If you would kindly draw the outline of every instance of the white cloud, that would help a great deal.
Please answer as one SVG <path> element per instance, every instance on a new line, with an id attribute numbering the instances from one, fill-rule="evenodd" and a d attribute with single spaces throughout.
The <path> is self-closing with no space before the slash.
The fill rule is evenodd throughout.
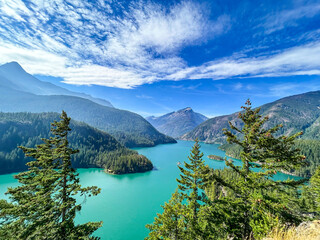
<path id="1" fill-rule="evenodd" d="M 290 96 L 288 95 L 298 94 L 302 92 L 306 92 L 319 90 L 320 86 L 320 84 L 317 80 L 317 82 L 311 81 L 312 82 L 308 82 L 301 84 L 295 83 L 277 84 L 269 88 L 269 95 L 277 97 Z"/>
<path id="2" fill-rule="evenodd" d="M 193 67 L 189 72 L 187 67 L 176 74 L 182 79 L 198 79 L 207 78 L 216 80 L 219 79 L 223 79 L 235 77 L 242 77 L 240 78 L 249 77 L 281 76 L 304 75 L 319 75 L 320 69 L 320 43 L 315 43 L 288 49 L 276 54 L 254 58 L 243 58 L 237 59 L 229 58 L 218 61 L 210 62 L 196 68 Z"/>
<path id="3" fill-rule="evenodd" d="M 286 10 L 281 11 L 274 14 L 271 14 L 267 16 L 265 21 L 264 26 L 266 29 L 267 33 L 272 33 L 272 32 L 280 30 L 288 26 L 297 26 L 297 20 L 304 18 L 311 18 L 320 13 L 320 4 L 318 3 L 314 3 L 316 4 L 303 5 L 299 7 L 295 7 L 294 9 Z"/>
<path id="4" fill-rule="evenodd" d="M 9 1 L 1 1 L 0 4 L 0 11 L 6 15 L 10 17 L 12 17 L 18 21 L 24 21 L 26 20 L 22 17 L 25 15 L 30 15 L 30 11 L 21 0 L 11 0 Z"/>
<path id="5" fill-rule="evenodd" d="M 199 79 L 204 78 L 215 79 L 272 76 L 309 75 L 320 75 L 320 44 L 314 39 L 316 35 L 312 35 L 314 43 L 289 49 L 259 57 L 246 57 L 246 53 L 240 54 L 235 54 L 231 57 L 205 63 L 199 66 L 189 66 L 180 55 L 180 51 L 185 47 L 199 45 L 229 30 L 231 25 L 229 17 L 225 15 L 217 16 L 215 21 L 209 19 L 209 12 L 201 5 L 195 2 L 186 1 L 167 7 L 157 4 L 138 2 L 131 3 L 129 8 L 124 8 L 120 3 L 102 1 L 95 3 L 88 1 L 73 0 L 71 5 L 67 1 L 59 0 L 46 1 L 38 0 L 31 0 L 32 4 L 25 4 L 20 0 L 0 1 L 0 63 L 12 61 L 17 61 L 29 72 L 33 74 L 50 75 L 64 78 L 64 82 L 71 84 L 88 85 L 94 84 L 112 87 L 128 88 L 163 80 L 170 80 Z M 270 29 L 281 26 L 304 17 L 312 17 L 320 11 L 320 4 L 281 12 L 273 22 L 267 19 L 266 26 Z M 114 15 L 114 9 L 121 12 L 121 15 Z"/>
<path id="6" fill-rule="evenodd" d="M 73 0 L 71 5 L 66 1 L 58 0 L 46 1 L 32 0 L 32 4 L 26 5 L 19 0 L 13 0 L 0 4 L 0 42 L 5 51 L 0 51 L 1 63 L 17 61 L 31 73 L 63 77 L 66 83 L 75 84 L 95 84 L 112 87 L 129 88 L 139 85 L 165 79 L 168 75 L 173 74 L 186 67 L 184 60 L 178 56 L 180 49 L 189 45 L 196 45 L 223 32 L 230 21 L 227 16 L 220 16 L 216 22 L 210 22 L 204 8 L 198 4 L 187 1 L 166 8 L 161 5 L 139 2 L 135 2 L 126 10 L 117 2 L 96 4 L 89 2 Z M 123 16 L 113 15 L 112 6 L 123 11 Z"/>

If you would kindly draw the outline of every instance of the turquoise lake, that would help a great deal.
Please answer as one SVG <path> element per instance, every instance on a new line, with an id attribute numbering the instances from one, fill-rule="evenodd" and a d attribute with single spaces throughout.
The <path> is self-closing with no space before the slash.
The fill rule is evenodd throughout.
<path id="1" fill-rule="evenodd" d="M 105 173 L 100 169 L 79 169 L 81 185 L 86 186 L 90 186 L 94 185 L 101 188 L 101 192 L 98 196 L 79 200 L 83 203 L 81 213 L 78 214 L 77 219 L 78 223 L 92 221 L 103 221 L 103 227 L 98 230 L 95 235 L 107 240 L 140 240 L 147 236 L 148 232 L 144 225 L 152 222 L 157 213 L 162 211 L 161 205 L 169 199 L 177 186 L 176 178 L 179 178 L 179 170 L 176 163 L 186 161 L 194 142 L 186 141 L 178 141 L 178 144 L 168 144 L 147 148 L 135 148 L 139 153 L 148 157 L 153 163 L 157 170 L 145 173 L 121 175 L 109 175 Z M 225 157 L 224 152 L 218 149 L 218 145 L 201 143 L 201 150 L 204 154 L 204 159 L 209 166 L 216 169 L 221 169 L 225 167 L 224 162 L 214 160 L 210 160 L 207 156 L 211 154 L 217 155 Z M 6 198 L 4 194 L 8 186 L 16 186 L 17 182 L 13 177 L 14 173 L 13 174 L 0 175 L 0 198 Z M 280 173 L 276 175 L 276 179 L 288 179 L 287 175 Z"/>

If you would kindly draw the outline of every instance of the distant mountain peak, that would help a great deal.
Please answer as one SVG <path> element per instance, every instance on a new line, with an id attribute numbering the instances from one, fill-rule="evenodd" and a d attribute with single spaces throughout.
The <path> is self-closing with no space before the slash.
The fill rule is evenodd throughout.
<path id="1" fill-rule="evenodd" d="M 181 136 L 189 131 L 190 131 L 207 119 L 208 118 L 199 113 L 194 112 L 191 107 L 187 107 L 177 111 L 165 114 L 165 115 L 158 117 L 151 116 L 151 117 L 146 118 L 149 122 L 161 132 L 176 138 Z"/>
<path id="2" fill-rule="evenodd" d="M 4 68 L 8 68 L 12 69 L 14 68 L 18 70 L 22 70 L 24 73 L 25 71 L 21 65 L 17 62 L 15 61 L 13 61 L 11 62 L 6 63 L 0 66 Z"/>
<path id="3" fill-rule="evenodd" d="M 39 80 L 31 74 L 27 73 L 19 63 L 15 61 L 13 61 L 5 64 L 0 65 L 0 86 L 10 87 L 20 91 L 34 94 L 39 95 L 58 95 L 75 96 L 87 99 L 104 106 L 113 107 L 109 101 L 103 99 L 95 98 L 89 95 L 81 93 L 75 92 L 70 91 L 66 89 L 55 85 L 49 82 Z"/>
<path id="4" fill-rule="evenodd" d="M 188 111 L 192 112 L 190 111 L 194 112 L 193 111 L 191 107 L 188 107 L 184 108 L 180 110 L 176 111 L 179 112 L 190 112 Z"/>

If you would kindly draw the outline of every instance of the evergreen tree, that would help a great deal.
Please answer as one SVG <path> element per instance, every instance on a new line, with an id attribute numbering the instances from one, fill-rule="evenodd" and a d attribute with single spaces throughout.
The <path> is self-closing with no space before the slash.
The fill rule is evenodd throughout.
<path id="1" fill-rule="evenodd" d="M 1 227 L 0 234 L 9 239 L 56 239 L 60 240 L 75 239 L 90 239 L 91 234 L 101 226 L 101 222 L 97 223 L 91 222 L 79 225 L 75 225 L 74 220 L 76 213 L 81 210 L 81 205 L 76 203 L 75 195 L 95 195 L 99 193 L 100 189 L 93 187 L 82 188 L 79 182 L 78 174 L 74 170 L 71 165 L 71 155 L 78 151 L 68 147 L 68 136 L 70 119 L 64 111 L 61 113 L 61 122 L 53 122 L 51 130 L 53 136 L 48 139 L 43 139 L 44 143 L 33 148 L 29 148 L 21 147 L 27 156 L 36 159 L 28 163 L 29 170 L 21 173 L 15 176 L 21 185 L 15 188 L 9 188 L 7 193 L 10 198 L 10 202 L 3 200 L 0 201 L 0 207 Z"/>
<path id="2" fill-rule="evenodd" d="M 199 217 L 198 217 L 200 206 L 206 202 L 206 196 L 204 193 L 207 177 L 208 171 L 209 173 L 209 168 L 204 164 L 203 155 L 200 151 L 200 144 L 197 138 L 193 147 L 191 150 L 190 156 L 188 156 L 190 163 L 184 162 L 184 168 L 179 166 L 178 166 L 181 172 L 180 179 L 177 179 L 178 183 L 178 188 L 181 192 L 183 198 L 187 200 L 187 209 L 189 209 L 189 212 L 187 216 L 188 225 L 188 229 L 193 239 L 197 239 L 198 237 L 202 235 L 199 222 Z"/>
<path id="3" fill-rule="evenodd" d="M 299 150 L 294 148 L 294 140 L 303 133 L 300 132 L 291 136 L 283 136 L 275 137 L 274 135 L 281 127 L 281 125 L 276 126 L 269 129 L 264 129 L 263 126 L 267 125 L 268 117 L 262 118 L 259 114 L 260 108 L 252 109 L 249 99 L 243 108 L 245 112 L 239 113 L 239 117 L 244 123 L 244 127 L 240 130 L 229 121 L 232 132 L 224 128 L 224 133 L 227 137 L 227 141 L 231 144 L 238 144 L 241 148 L 240 159 L 242 162 L 242 166 L 237 166 L 230 160 L 226 160 L 226 163 L 238 177 L 231 179 L 227 179 L 212 172 L 210 177 L 215 184 L 227 192 L 233 192 L 232 196 L 225 194 L 217 198 L 229 202 L 237 202 L 237 208 L 233 214 L 241 214 L 243 220 L 240 222 L 223 223 L 222 225 L 231 224 L 238 229 L 242 229 L 241 236 L 242 239 L 249 239 L 253 237 L 259 238 L 265 234 L 269 229 L 279 221 L 295 223 L 299 221 L 298 213 L 296 210 L 298 206 L 293 200 L 297 195 L 297 187 L 302 184 L 303 180 L 295 181 L 296 180 L 276 181 L 272 179 L 277 171 L 289 171 L 290 169 L 297 168 L 303 165 L 304 156 L 300 155 Z M 220 208 L 219 201 L 212 201 L 214 210 Z M 255 168 L 261 169 L 258 171 L 253 169 Z"/>
<path id="4" fill-rule="evenodd" d="M 176 190 L 176 192 L 172 194 L 172 196 L 168 203 L 163 206 L 163 213 L 161 214 L 158 213 L 153 224 L 149 224 L 145 226 L 150 230 L 149 236 L 145 239 L 148 240 L 168 239 L 181 240 L 186 239 L 186 230 L 185 213 L 186 211 L 185 206 L 182 202 L 182 197 L 180 193 Z"/>
<path id="5" fill-rule="evenodd" d="M 58 172 L 55 169 L 57 165 L 53 158 L 52 151 L 52 145 L 49 140 L 44 140 L 44 144 L 39 145 L 34 149 L 30 149 L 21 147 L 26 153 L 27 156 L 37 159 L 28 163 L 29 171 L 23 172 L 15 176 L 21 185 L 17 187 L 8 189 L 7 193 L 10 197 L 11 202 L 10 203 L 3 200 L 0 203 L 2 221 L 0 234 L 10 239 L 55 239 L 55 237 L 58 233 L 58 228 L 55 221 L 57 213 L 57 208 L 53 198 L 52 197 L 55 193 L 59 176 Z"/>
<path id="6" fill-rule="evenodd" d="M 204 193 L 206 182 L 206 176 L 208 175 L 209 169 L 204 163 L 203 157 L 203 153 L 200 152 L 200 145 L 197 138 L 188 158 L 191 163 L 184 162 L 184 168 L 179 166 L 181 172 L 180 179 L 177 179 L 179 192 L 174 193 L 171 200 L 164 207 L 164 212 L 158 215 L 153 224 L 147 226 L 151 232 L 149 234 L 149 239 L 188 239 L 192 240 L 197 239 L 207 239 L 204 237 L 208 234 L 203 231 L 202 220 L 199 216 L 201 206 L 206 203 L 206 197 Z"/>
<path id="7" fill-rule="evenodd" d="M 304 187 L 303 192 L 304 199 L 303 197 L 303 199 L 306 206 L 306 210 L 315 212 L 319 217 L 320 213 L 320 167 L 318 167 L 316 171 L 309 181 L 309 185 Z"/>

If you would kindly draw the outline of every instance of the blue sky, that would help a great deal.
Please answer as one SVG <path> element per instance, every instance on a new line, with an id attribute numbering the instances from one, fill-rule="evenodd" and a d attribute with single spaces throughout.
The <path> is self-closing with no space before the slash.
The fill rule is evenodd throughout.
<path id="1" fill-rule="evenodd" d="M 235 112 L 249 96 L 256 106 L 286 96 L 320 89 L 320 1 L 230 1 L 115 1 L 53 0 L 49 1 L 37 0 L 9 0 L 0 2 L 0 64 L 16 60 L 29 72 L 44 80 L 50 81 L 69 89 L 85 92 L 110 100 L 116 107 L 133 111 L 143 115 L 158 115 L 189 106 L 206 115 L 213 116 Z"/>

